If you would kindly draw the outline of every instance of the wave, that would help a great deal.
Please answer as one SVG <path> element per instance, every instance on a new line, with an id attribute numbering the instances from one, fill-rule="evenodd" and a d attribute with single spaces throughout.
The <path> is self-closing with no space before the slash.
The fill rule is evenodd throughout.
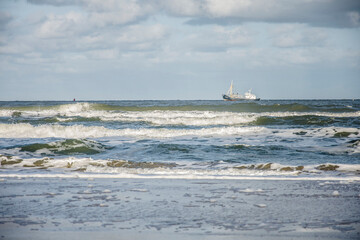
<path id="1" fill-rule="evenodd" d="M 36 126 L 26 123 L 22 123 L 18 124 L 0 124 L 0 135 L 4 138 L 83 138 L 95 138 L 116 136 L 148 138 L 163 138 L 189 136 L 228 136 L 249 134 L 253 134 L 265 130 L 260 127 L 220 127 L 196 129 L 179 129 L 157 128 L 144 128 L 134 129 L 130 128 L 124 129 L 110 129 L 100 126 L 89 126 L 79 125 L 65 126 L 56 124 L 52 125 L 42 125 Z"/>
<path id="2" fill-rule="evenodd" d="M 65 155 L 88 154 L 86 155 L 97 154 L 111 148 L 92 140 L 82 139 L 67 139 L 65 140 L 47 143 L 36 143 L 25 145 L 19 147 L 19 151 L 26 152 L 36 153 L 36 154 L 52 156 L 53 155 Z"/>
<path id="3" fill-rule="evenodd" d="M 275 125 L 281 125 L 285 124 L 290 125 L 316 125 L 341 124 L 345 123 L 346 125 L 360 124 L 360 112 L 350 113 L 321 113 L 317 112 L 310 115 L 307 113 L 296 113 L 292 112 L 280 113 L 237 113 L 227 112 L 191 111 L 187 112 L 173 111 L 148 111 L 146 112 L 135 112 L 113 113 L 87 113 L 87 118 L 99 119 L 106 122 L 125 122 L 134 123 L 141 122 L 159 126 L 179 125 L 186 126 L 200 126 L 223 125 L 244 125 L 248 124 L 257 125 L 266 125 L 270 124 Z"/>
<path id="4" fill-rule="evenodd" d="M 96 106 L 102 106 L 102 104 L 90 103 L 86 102 L 83 102 L 79 103 L 68 104 L 46 105 L 33 103 L 24 105 L 16 106 L 4 106 L 0 108 L 0 110 L 4 111 L 8 110 L 9 111 L 31 111 L 36 112 L 47 111 L 68 112 L 77 112 L 93 110 L 99 109 L 100 108 Z"/>
<path id="5" fill-rule="evenodd" d="M 21 159 L 16 157 L 4 156 L 0 156 L 0 162 L 2 168 L 13 170 L 20 169 L 40 169 L 54 170 L 54 175 L 60 172 L 55 169 L 62 170 L 63 173 L 70 172 L 80 172 L 96 174 L 112 174 L 112 176 L 131 177 L 143 176 L 144 177 L 189 178 L 219 178 L 249 176 L 292 176 L 296 177 L 301 176 L 315 177 L 324 176 L 339 176 L 340 173 L 343 176 L 355 176 L 357 180 L 360 180 L 359 174 L 360 172 L 360 164 L 332 164 L 330 163 L 318 165 L 292 166 L 275 163 L 253 164 L 243 165 L 221 166 L 217 168 L 199 168 L 195 165 L 183 165 L 170 162 L 138 162 L 122 160 L 94 160 L 90 158 L 74 158 L 74 157 L 58 159 L 46 158 Z"/>
<path id="6" fill-rule="evenodd" d="M 100 126 L 91 126 L 77 125 L 65 126 L 57 124 L 51 124 L 35 126 L 28 123 L 10 124 L 0 124 L 0 136 L 3 138 L 73 138 L 77 139 L 82 138 L 96 138 L 118 136 L 124 137 L 147 138 L 169 138 L 189 136 L 207 137 L 218 136 L 267 136 L 272 135 L 282 137 L 294 137 L 298 136 L 315 137 L 336 137 L 341 138 L 354 137 L 358 136 L 360 129 L 356 128 L 336 127 L 329 127 L 306 129 L 302 128 L 280 129 L 273 129 L 256 126 L 229 126 L 193 129 L 151 128 L 137 128 L 115 129 L 111 129 Z"/>
<path id="7" fill-rule="evenodd" d="M 306 114 L 299 114 L 277 115 L 261 116 L 257 118 L 252 122 L 249 123 L 252 125 L 262 126 L 265 125 L 290 125 L 295 126 L 293 125 L 302 126 L 360 126 L 360 119 L 358 115 L 352 114 L 321 114 L 315 113 L 310 115 Z"/>
<path id="8" fill-rule="evenodd" d="M 321 112 L 305 113 L 291 112 L 274 112 L 252 113 L 219 112 L 209 111 L 162 111 L 124 112 L 100 111 L 62 112 L 53 111 L 31 112 L 16 112 L 8 110 L 4 111 L 0 111 L 0 115 L 5 118 L 0 121 L 5 122 L 9 122 L 41 124 L 54 123 L 78 123 L 80 122 L 109 123 L 113 122 L 119 124 L 123 123 L 132 124 L 145 124 L 157 126 L 201 126 L 224 125 L 289 125 L 315 125 L 319 126 L 330 125 L 336 125 L 351 126 L 360 124 L 360 111 L 354 112 L 339 113 Z"/>

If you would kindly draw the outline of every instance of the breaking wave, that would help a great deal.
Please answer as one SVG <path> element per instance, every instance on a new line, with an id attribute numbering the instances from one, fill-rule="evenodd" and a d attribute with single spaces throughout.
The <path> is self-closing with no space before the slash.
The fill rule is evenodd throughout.
<path id="1" fill-rule="evenodd" d="M 285 137 L 304 136 L 327 137 L 339 137 L 337 138 L 355 137 L 359 135 L 360 130 L 357 128 L 331 127 L 306 129 L 301 128 L 281 129 L 273 130 L 268 128 L 256 126 L 231 126 L 191 129 L 187 128 L 183 129 L 169 128 L 137 128 L 115 129 L 111 129 L 100 126 L 95 126 L 73 125 L 67 126 L 56 124 L 34 126 L 28 123 L 20 123 L 18 124 L 0 124 L 0 136 L 3 138 L 74 138 L 76 139 L 109 137 L 116 136 L 143 138 L 165 138 L 191 136 L 207 137 L 216 136 L 254 136 L 267 135 L 271 134 Z"/>
<path id="2" fill-rule="evenodd" d="M 218 127 L 212 128 L 190 129 L 179 129 L 157 128 L 145 128 L 133 129 L 129 128 L 125 129 L 110 129 L 100 126 L 89 126 L 79 125 L 65 126 L 56 124 L 52 125 L 42 125 L 36 126 L 26 123 L 22 123 L 18 124 L 0 124 L 0 135 L 4 138 L 52 138 L 50 137 L 59 138 L 95 138 L 116 136 L 156 138 L 163 138 L 187 136 L 204 136 L 202 137 L 218 135 L 219 136 L 228 136 L 248 134 L 253 134 L 266 129 L 259 127 Z"/>
<path id="3" fill-rule="evenodd" d="M 275 163 L 254 164 L 244 165 L 222 166 L 221 164 L 217 167 L 198 168 L 198 166 L 184 165 L 178 164 L 171 162 L 138 162 L 122 160 L 94 160 L 90 158 L 75 158 L 73 157 L 60 159 L 44 158 L 22 159 L 14 157 L 4 156 L 0 156 L 1 168 L 13 169 L 22 168 L 28 169 L 32 168 L 43 169 L 65 169 L 69 172 L 80 172 L 96 174 L 110 174 L 114 177 L 118 176 L 123 177 L 131 177 L 141 176 L 145 177 L 188 178 L 196 179 L 199 178 L 222 178 L 231 177 L 254 176 L 319 176 L 320 173 L 325 176 L 334 175 L 346 174 L 342 176 L 356 177 L 356 180 L 360 180 L 360 164 L 332 164 L 330 163 L 318 165 L 292 166 Z"/>
<path id="4" fill-rule="evenodd" d="M 98 110 L 70 111 L 68 108 L 67 111 L 57 111 L 51 110 L 36 112 L 30 111 L 0 110 L 0 122 L 7 123 L 7 122 L 40 124 L 57 123 L 75 123 L 90 122 L 100 124 L 112 123 L 121 124 L 144 124 L 158 126 L 206 126 L 225 125 L 229 126 L 234 125 L 254 125 L 258 126 L 267 125 L 302 125 L 307 126 L 312 125 L 316 126 L 335 125 L 343 126 L 360 125 L 360 111 L 336 113 L 328 112 L 270 112 L 254 113 L 203 111 L 162 111 L 158 110 L 152 111 L 128 111 L 124 112 L 120 111 L 96 111 Z"/>

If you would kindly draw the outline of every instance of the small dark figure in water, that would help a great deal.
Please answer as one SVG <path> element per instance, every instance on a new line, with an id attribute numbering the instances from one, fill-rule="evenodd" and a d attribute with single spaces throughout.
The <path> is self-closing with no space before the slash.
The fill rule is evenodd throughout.
<path id="1" fill-rule="evenodd" d="M 75 102 L 76 100 L 74 97 L 73 101 Z"/>

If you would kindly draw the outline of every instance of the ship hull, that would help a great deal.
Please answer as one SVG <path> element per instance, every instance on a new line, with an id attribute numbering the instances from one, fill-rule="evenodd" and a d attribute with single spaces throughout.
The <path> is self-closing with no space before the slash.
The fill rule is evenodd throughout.
<path id="1" fill-rule="evenodd" d="M 226 101 L 245 101 L 243 100 L 250 101 L 258 101 L 261 99 L 259 98 L 252 99 L 250 98 L 237 98 L 231 97 L 225 94 L 223 94 L 223 99 Z"/>

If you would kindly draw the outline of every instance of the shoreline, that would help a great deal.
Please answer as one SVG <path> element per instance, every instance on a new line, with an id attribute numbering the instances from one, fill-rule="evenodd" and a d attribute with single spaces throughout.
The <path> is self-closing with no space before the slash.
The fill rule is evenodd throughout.
<path id="1" fill-rule="evenodd" d="M 295 176 L 288 175 L 280 176 L 273 176 L 269 175 L 263 176 L 256 175 L 252 176 L 248 175 L 238 175 L 234 176 L 224 175 L 193 175 L 189 174 L 177 175 L 165 175 L 167 174 L 159 175 L 153 174 L 145 175 L 141 174 L 121 173 L 77 173 L 78 174 L 70 173 L 52 173 L 44 174 L 46 173 L 23 174 L 11 174 L 13 173 L 6 174 L 0 173 L 0 178 L 6 179 L 7 178 L 38 178 L 51 179 L 55 178 L 62 179 L 145 179 L 143 180 L 149 179 L 158 180 L 162 179 L 177 180 L 243 180 L 266 181 L 264 180 L 274 181 L 343 181 L 351 183 L 360 183 L 360 176 L 353 175 L 351 176 L 320 176 L 318 177 L 314 176 L 302 177 L 297 175 Z"/>
<path id="2" fill-rule="evenodd" d="M 5 178 L 0 183 L 0 207 L 2 215 L 0 222 L 0 238 L 8 239 L 62 239 L 66 236 L 70 239 L 97 239 L 101 238 L 116 239 L 260 239 L 358 239 L 360 232 L 360 194 L 360 184 L 356 182 L 343 182 L 338 180 L 329 182 L 320 180 L 306 181 L 257 179 L 228 180 L 214 179 L 176 179 L 112 178 L 23 178 Z"/>

